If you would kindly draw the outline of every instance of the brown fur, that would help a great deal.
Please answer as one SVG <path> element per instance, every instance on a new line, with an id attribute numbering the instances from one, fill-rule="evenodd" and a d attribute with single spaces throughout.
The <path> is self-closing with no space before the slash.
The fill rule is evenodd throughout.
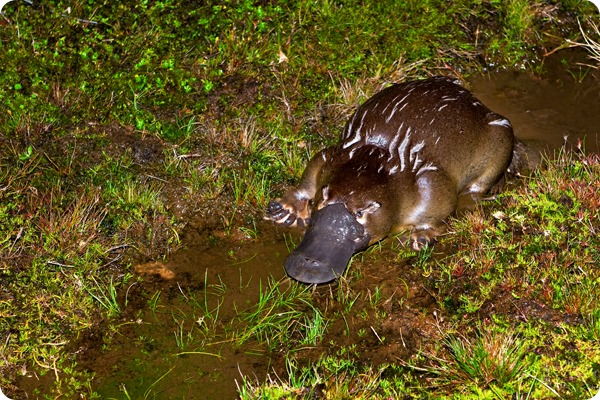
<path id="1" fill-rule="evenodd" d="M 392 233 L 411 230 L 412 248 L 420 249 L 444 231 L 444 221 L 456 208 L 458 196 L 467 194 L 478 200 L 500 181 L 511 162 L 514 140 L 512 129 L 507 119 L 491 111 L 483 105 L 468 91 L 447 78 L 439 77 L 394 85 L 380 92 L 361 105 L 347 123 L 341 143 L 317 153 L 308 164 L 298 186 L 282 198 L 272 202 L 267 209 L 266 218 L 285 225 L 307 224 L 313 211 L 334 203 L 343 203 L 362 225 L 373 243 Z"/>

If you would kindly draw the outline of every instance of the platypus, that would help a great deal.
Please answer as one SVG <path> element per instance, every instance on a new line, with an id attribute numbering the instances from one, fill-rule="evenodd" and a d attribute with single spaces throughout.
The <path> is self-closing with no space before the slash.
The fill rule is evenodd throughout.
<path id="1" fill-rule="evenodd" d="M 285 268 L 288 275 L 301 282 L 315 284 L 331 282 L 342 274 L 353 254 L 393 233 L 410 231 L 410 246 L 419 251 L 444 231 L 445 221 L 456 209 L 459 196 L 470 195 L 475 201 L 480 200 L 494 187 L 500 185 L 511 162 L 515 140 L 511 124 L 507 118 L 491 111 L 455 80 L 444 76 L 395 84 L 380 91 L 357 108 L 346 124 L 340 144 L 321 150 L 309 162 L 297 187 L 279 199 L 273 200 L 267 206 L 265 218 L 286 226 L 308 226 L 305 236 L 297 248 L 286 259 Z"/>

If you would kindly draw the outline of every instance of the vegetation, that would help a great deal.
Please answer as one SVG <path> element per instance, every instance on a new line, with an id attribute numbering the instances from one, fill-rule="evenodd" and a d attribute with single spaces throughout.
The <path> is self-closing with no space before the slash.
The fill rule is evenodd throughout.
<path id="1" fill-rule="evenodd" d="M 348 356 L 326 355 L 314 365 L 299 368 L 295 363 L 288 366 L 288 379 L 257 384 L 249 380 L 241 392 L 243 398 L 285 398 L 291 394 L 303 396 L 313 392 L 327 398 L 423 398 L 592 398 L 600 384 L 596 371 L 600 355 L 595 344 L 598 339 L 598 273 L 600 265 L 600 244 L 596 234 L 600 226 L 599 197 L 594 187 L 600 180 L 600 157 L 562 154 L 557 161 L 549 163 L 547 168 L 534 174 L 523 187 L 501 195 L 494 204 L 489 204 L 451 222 L 452 234 L 440 244 L 451 246 L 450 255 L 435 257 L 424 262 L 415 259 L 412 267 L 420 267 L 436 300 L 436 313 L 445 317 L 432 320 L 438 332 L 431 335 L 436 338 L 408 359 L 380 365 L 376 370 L 361 367 L 359 354 Z M 411 257 L 405 250 L 400 250 L 403 257 Z"/>
<path id="2" fill-rule="evenodd" d="M 99 397 L 95 374 L 78 366 L 81 355 L 71 345 L 91 331 L 104 330 L 103 349 L 109 352 L 127 329 L 137 329 L 133 342 L 143 354 L 133 361 L 140 374 L 150 368 L 141 361 L 158 346 L 147 325 L 168 332 L 170 344 L 163 349 L 169 362 L 199 353 L 219 359 L 222 343 L 267 354 L 282 354 L 280 375 L 265 381 L 244 375 L 238 391 L 243 398 L 280 398 L 316 394 L 332 398 L 445 396 L 586 398 L 598 385 L 600 314 L 598 298 L 598 181 L 600 175 L 597 158 L 565 154 L 518 189 L 452 223 L 455 233 L 441 244 L 452 250 L 443 258 L 433 252 L 414 255 L 404 248 L 392 249 L 391 259 L 408 259 L 424 279 L 444 320 L 435 320 L 438 344 L 426 343 L 415 355 L 371 367 L 356 348 L 339 338 L 374 339 L 374 348 L 391 342 L 391 336 L 380 334 L 383 321 L 407 299 L 377 284 L 363 293 L 354 286 L 364 277 L 360 265 L 390 254 L 385 244 L 357 257 L 351 274 L 335 288 L 313 291 L 289 282 L 270 280 L 252 297 L 244 283 L 236 287 L 205 277 L 204 287 L 172 294 L 151 289 L 133 267 L 153 263 L 160 265 L 186 244 L 182 237 L 190 221 L 202 215 L 210 244 L 230 244 L 233 264 L 238 238 L 261 238 L 260 216 L 267 201 L 297 179 L 311 153 L 336 140 L 346 118 L 358 103 L 389 82 L 441 73 L 462 75 L 508 67 L 526 68 L 541 73 L 540 49 L 555 49 L 570 40 L 597 50 L 593 24 L 582 19 L 583 40 L 577 20 L 595 9 L 585 0 L 535 3 L 524 1 L 382 1 L 365 8 L 359 1 L 208 1 L 201 4 L 161 0 L 130 3 L 75 1 L 7 2 L 0 17 L 0 99 L 5 106 L 0 122 L 0 386 L 5 393 L 19 397 L 25 377 L 47 376 L 48 385 L 27 395 L 43 397 Z M 140 397 L 152 397 L 168 377 L 164 369 L 143 385 Z M 490 311 L 499 298 L 517 305 L 496 314 Z M 549 317 L 527 319 L 529 307 L 547 310 Z M 304 359 L 299 349 L 320 348 L 321 352 Z M 123 386 L 119 398 L 135 397 L 133 388 Z M 245 301 L 228 301 L 234 292 L 248 295 Z"/>

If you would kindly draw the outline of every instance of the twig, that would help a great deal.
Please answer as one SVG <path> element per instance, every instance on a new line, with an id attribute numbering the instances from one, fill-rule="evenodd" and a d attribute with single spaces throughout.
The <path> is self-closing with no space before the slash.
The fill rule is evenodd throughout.
<path id="1" fill-rule="evenodd" d="M 105 254 L 119 249 L 124 248 L 130 247 L 130 245 L 128 244 L 124 244 L 116 246 L 110 248 L 105 251 Z"/>
<path id="2" fill-rule="evenodd" d="M 47 261 L 47 264 L 61 267 L 70 268 L 75 268 L 75 266 L 71 265 L 64 264 L 51 260 Z"/>
<path id="3" fill-rule="evenodd" d="M 161 181 L 161 182 L 168 183 L 168 181 L 164 179 L 151 175 L 146 174 L 147 177 Z"/>
<path id="4" fill-rule="evenodd" d="M 179 159 L 182 159 L 196 157 L 203 157 L 203 155 L 201 154 L 183 154 L 181 155 L 177 155 L 178 160 Z"/>
<path id="5" fill-rule="evenodd" d="M 383 341 L 375 330 L 371 325 L 370 328 L 374 334 L 381 344 L 383 344 Z"/>

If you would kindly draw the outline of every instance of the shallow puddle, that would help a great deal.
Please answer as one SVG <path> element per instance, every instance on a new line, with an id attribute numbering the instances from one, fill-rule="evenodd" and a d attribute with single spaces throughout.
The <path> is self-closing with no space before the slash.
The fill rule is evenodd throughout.
<path id="1" fill-rule="evenodd" d="M 81 351 L 80 366 L 96 372 L 95 389 L 103 398 L 137 398 L 233 399 L 237 395 L 236 381 L 242 383 L 242 376 L 266 376 L 272 363 L 265 349 L 252 343 L 237 345 L 231 342 L 230 334 L 238 314 L 252 307 L 258 300 L 260 290 L 266 287 L 270 278 L 278 280 L 284 276 L 283 261 L 288 251 L 283 239 L 278 243 L 262 243 L 251 241 L 205 246 L 190 245 L 166 262 L 139 266 L 145 281 L 129 288 L 127 314 L 116 334 L 109 331 L 94 332 L 79 342 L 77 351 Z M 154 306 L 149 305 L 159 296 Z"/>
<path id="2" fill-rule="evenodd" d="M 585 152 L 598 153 L 600 148 L 600 71 L 582 64 L 590 62 L 582 57 L 582 53 L 565 51 L 559 54 L 569 59 L 567 65 L 572 65 L 570 73 L 559 64 L 561 59 L 556 55 L 547 59 L 543 79 L 524 71 L 509 71 L 497 72 L 489 76 L 480 76 L 469 79 L 473 93 L 492 110 L 506 116 L 512 123 L 516 136 L 539 149 L 546 147 L 557 150 L 566 142 L 575 147 L 580 139 L 584 144 Z"/>
<path id="3" fill-rule="evenodd" d="M 117 324 L 117 332 L 111 331 L 109 323 L 89 332 L 74 345 L 72 351 L 78 354 L 79 367 L 95 373 L 94 390 L 103 398 L 157 398 L 232 399 L 237 397 L 237 387 L 246 379 L 262 382 L 268 377 L 275 380 L 286 377 L 285 357 L 291 355 L 304 364 L 343 347 L 359 346 L 362 361 L 379 365 L 396 361 L 397 357 L 408 358 L 420 347 L 422 338 L 437 336 L 433 314 L 423 315 L 419 309 L 435 307 L 435 301 L 422 284 L 421 271 L 412 270 L 410 263 L 396 258 L 398 241 L 388 241 L 387 246 L 373 248 L 355 257 L 344 293 L 348 302 L 341 301 L 337 283 L 312 288 L 292 282 L 284 276 L 283 262 L 289 251 L 286 241 L 299 240 L 265 222 L 258 225 L 262 240 L 228 241 L 224 239 L 215 244 L 191 244 L 164 263 L 150 263 L 136 266 L 144 280 L 129 287 L 123 316 Z M 248 325 L 242 321 L 243 316 L 254 310 L 260 298 L 276 280 L 281 291 L 294 287 L 308 291 L 315 306 L 329 316 L 353 302 L 355 311 L 343 319 L 332 319 L 318 344 L 290 347 L 280 344 L 274 350 L 252 337 L 242 343 L 235 341 L 247 331 Z M 378 309 L 390 315 L 375 329 L 372 324 Z M 297 302 L 298 309 L 303 310 L 303 302 Z M 407 300 L 410 306 L 401 306 Z"/>

